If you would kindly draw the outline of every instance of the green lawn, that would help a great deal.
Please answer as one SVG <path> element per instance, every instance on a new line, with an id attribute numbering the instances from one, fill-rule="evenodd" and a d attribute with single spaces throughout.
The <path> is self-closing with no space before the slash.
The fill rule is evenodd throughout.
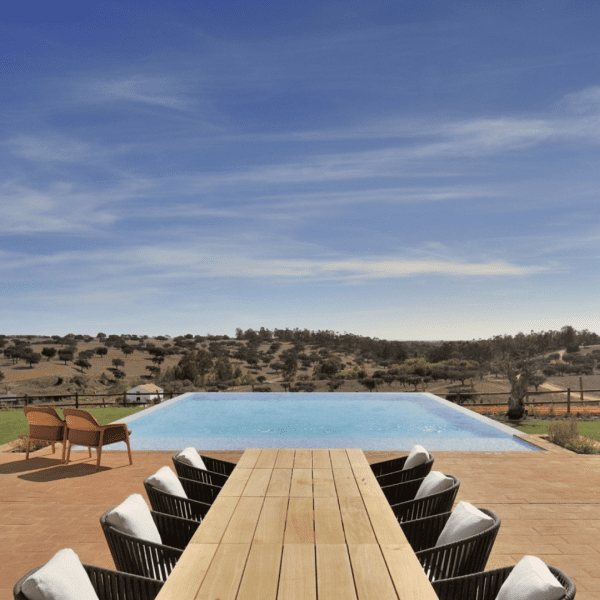
<path id="1" fill-rule="evenodd" d="M 594 439 L 600 442 L 600 421 L 578 421 L 578 430 L 579 434 L 591 439 Z M 515 427 L 516 429 L 529 434 L 547 434 L 549 425 L 553 421 L 542 421 L 538 422 L 532 423 Z"/>
<path id="2" fill-rule="evenodd" d="M 19 434 L 27 435 L 28 431 L 28 426 L 26 418 L 22 410 L 7 410 L 5 411 L 0 411 L 0 445 L 4 444 L 17 439 Z M 93 415 L 101 425 L 107 424 L 144 409 L 141 407 L 108 407 L 106 408 L 90 408 L 85 410 Z M 59 415 L 63 417 L 62 409 L 56 408 Z"/>

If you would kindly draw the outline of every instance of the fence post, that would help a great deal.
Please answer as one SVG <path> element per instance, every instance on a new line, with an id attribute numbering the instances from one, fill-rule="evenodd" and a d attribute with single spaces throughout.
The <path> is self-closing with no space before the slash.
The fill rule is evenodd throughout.
<path id="1" fill-rule="evenodd" d="M 582 404 L 584 403 L 584 399 L 583 386 L 582 377 L 579 377 L 580 391 L 580 399 Z"/>
<path id="2" fill-rule="evenodd" d="M 571 389 L 569 388 L 567 388 L 567 414 L 570 414 L 570 409 L 571 393 Z"/>
<path id="3" fill-rule="evenodd" d="M 77 409 L 78 407 L 78 394 L 76 391 L 75 396 L 75 405 Z"/>

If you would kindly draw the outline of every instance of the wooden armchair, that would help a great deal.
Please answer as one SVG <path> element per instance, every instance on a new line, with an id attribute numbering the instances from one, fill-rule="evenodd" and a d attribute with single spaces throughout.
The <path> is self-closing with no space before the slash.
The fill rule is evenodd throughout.
<path id="1" fill-rule="evenodd" d="M 64 420 L 61 419 L 55 409 L 49 406 L 28 406 L 23 409 L 29 425 L 29 432 L 26 440 L 26 461 L 29 457 L 30 447 L 31 441 L 42 441 L 51 442 L 53 453 L 55 452 L 55 442 L 62 442 L 63 448 L 61 462 L 65 462 L 65 453 L 67 437 L 67 426 Z"/>
<path id="2" fill-rule="evenodd" d="M 129 436 L 132 432 L 127 429 L 127 425 L 123 423 L 116 423 L 100 426 L 94 416 L 84 410 L 63 408 L 68 430 L 67 438 L 68 442 L 68 448 L 66 462 L 68 464 L 72 445 L 76 445 L 87 446 L 91 457 L 91 447 L 95 448 L 97 455 L 96 472 L 100 465 L 101 455 L 103 446 L 119 442 L 126 442 L 129 458 L 129 464 L 132 465 L 132 457 L 130 447 Z"/>

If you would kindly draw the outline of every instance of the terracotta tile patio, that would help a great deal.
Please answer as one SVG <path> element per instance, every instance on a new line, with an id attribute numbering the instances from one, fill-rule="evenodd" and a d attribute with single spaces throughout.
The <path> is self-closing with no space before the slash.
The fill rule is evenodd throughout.
<path id="1" fill-rule="evenodd" d="M 577 600 L 591 600 L 600 597 L 600 457 L 576 455 L 530 436 L 524 436 L 547 448 L 548 452 L 435 452 L 435 469 L 457 476 L 461 482 L 458 498 L 495 511 L 503 521 L 487 569 L 514 564 L 525 554 L 537 555 L 547 563 L 563 569 L 577 584 Z M 0 600 L 12 599 L 12 588 L 17 579 L 28 570 L 45 562 L 57 551 L 66 547 L 73 548 L 83 562 L 110 568 L 114 566 L 99 524 L 101 514 L 135 492 L 145 496 L 142 480 L 164 465 L 172 466 L 171 452 L 133 452 L 133 465 L 129 466 L 126 452 L 103 452 L 101 470 L 94 472 L 95 457 L 89 460 L 87 451 L 73 451 L 71 464 L 63 467 L 48 448 L 35 453 L 27 463 L 22 454 L 0 453 Z M 207 452 L 210 456 L 235 461 L 242 453 Z M 369 462 L 375 462 L 395 455 L 390 453 L 366 452 Z"/>

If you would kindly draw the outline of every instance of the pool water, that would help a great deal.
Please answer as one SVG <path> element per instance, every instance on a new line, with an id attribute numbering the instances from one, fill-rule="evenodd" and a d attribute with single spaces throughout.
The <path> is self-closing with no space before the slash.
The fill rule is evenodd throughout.
<path id="1" fill-rule="evenodd" d="M 309 448 L 354 447 L 366 450 L 409 450 L 415 444 L 421 444 L 431 450 L 475 450 L 508 451 L 539 450 L 533 446 L 514 437 L 511 428 L 427 393 L 188 393 L 123 419 L 133 432 L 130 438 L 132 450 L 177 450 L 189 446 L 203 449 L 240 450 L 250 447 L 291 448 Z"/>

